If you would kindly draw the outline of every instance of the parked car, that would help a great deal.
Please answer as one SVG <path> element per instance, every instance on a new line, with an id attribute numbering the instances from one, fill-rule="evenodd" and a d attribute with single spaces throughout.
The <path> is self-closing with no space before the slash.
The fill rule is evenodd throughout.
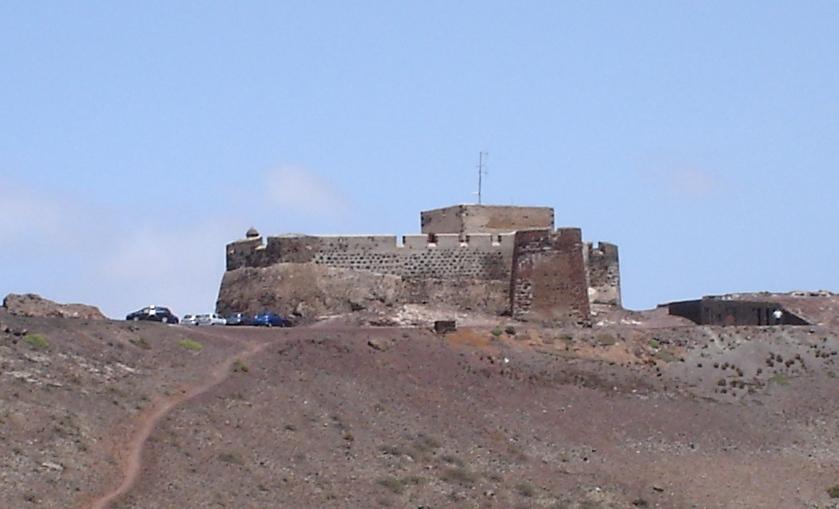
<path id="1" fill-rule="evenodd" d="M 202 326 L 226 325 L 226 320 L 218 314 L 213 313 L 211 314 L 202 314 L 196 316 L 197 325 Z"/>
<path id="2" fill-rule="evenodd" d="M 142 320 L 147 321 L 154 321 L 163 323 L 178 324 L 179 322 L 178 317 L 173 314 L 167 307 L 151 305 L 134 312 L 130 313 L 126 316 L 126 320 L 133 321 L 138 321 Z"/>
<path id="3" fill-rule="evenodd" d="M 181 322 L 182 325 L 189 325 L 193 326 L 198 325 L 197 315 L 187 314 L 182 317 Z"/>
<path id="4" fill-rule="evenodd" d="M 254 316 L 254 325 L 272 327 L 289 327 L 293 325 L 288 319 L 284 318 L 276 313 L 270 312 L 263 312 Z"/>
<path id="5" fill-rule="evenodd" d="M 235 313 L 226 317 L 226 324 L 231 326 L 248 325 L 254 325 L 254 320 L 252 316 L 244 313 Z"/>

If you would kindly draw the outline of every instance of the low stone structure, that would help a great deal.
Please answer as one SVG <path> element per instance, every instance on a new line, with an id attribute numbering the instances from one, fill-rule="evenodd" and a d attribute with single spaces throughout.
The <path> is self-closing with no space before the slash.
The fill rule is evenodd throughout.
<path id="1" fill-rule="evenodd" d="M 810 325 L 807 321 L 786 309 L 779 303 L 767 301 L 739 300 L 733 300 L 710 296 L 706 296 L 699 300 L 679 301 L 666 304 L 669 314 L 686 318 L 699 325 L 744 326 L 795 325 L 801 326 Z"/>
<path id="2" fill-rule="evenodd" d="M 433 328 L 435 333 L 440 334 L 444 334 L 457 331 L 456 320 L 435 320 Z"/>
<path id="3" fill-rule="evenodd" d="M 579 228 L 553 229 L 554 210 L 544 207 L 522 207 L 461 205 L 421 213 L 422 234 L 406 235 L 398 239 L 393 235 L 326 236 L 292 235 L 271 236 L 264 240 L 255 229 L 248 230 L 246 238 L 227 245 L 227 271 L 222 281 L 217 308 L 219 312 L 250 312 L 269 305 L 283 304 L 283 311 L 300 307 L 289 295 L 308 293 L 290 278 L 262 277 L 260 271 L 293 273 L 322 274 L 309 286 L 329 293 L 328 286 L 323 285 L 323 277 L 344 281 L 353 274 L 368 282 L 379 281 L 382 276 L 391 276 L 387 302 L 374 297 L 365 304 L 350 305 L 354 309 L 376 302 L 386 305 L 397 303 L 441 304 L 460 309 L 512 315 L 520 319 L 586 322 L 590 316 L 590 304 L 620 306 L 620 283 L 617 247 L 608 243 L 584 244 Z M 348 306 L 333 304 L 315 306 L 324 312 L 344 312 Z M 309 265 L 329 268 L 332 272 L 301 270 Z M 260 292 L 244 289 L 250 282 L 258 285 Z M 332 299 L 319 293 L 315 300 L 322 303 Z M 274 281 L 270 286 L 263 283 L 267 279 Z"/>

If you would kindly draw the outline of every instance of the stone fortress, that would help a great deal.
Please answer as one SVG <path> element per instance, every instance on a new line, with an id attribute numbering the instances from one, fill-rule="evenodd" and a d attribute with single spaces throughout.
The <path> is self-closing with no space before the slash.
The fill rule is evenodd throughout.
<path id="1" fill-rule="evenodd" d="M 545 207 L 458 205 L 421 212 L 421 234 L 406 235 L 399 239 L 393 235 L 322 236 L 296 235 L 262 236 L 252 228 L 244 239 L 227 244 L 226 267 L 217 305 L 218 313 L 253 312 L 268 309 L 310 317 L 380 306 L 423 304 L 449 307 L 463 311 L 477 311 L 527 320 L 589 323 L 593 309 L 621 307 L 618 250 L 612 243 L 583 243 L 580 228 L 554 228 L 554 209 Z"/>

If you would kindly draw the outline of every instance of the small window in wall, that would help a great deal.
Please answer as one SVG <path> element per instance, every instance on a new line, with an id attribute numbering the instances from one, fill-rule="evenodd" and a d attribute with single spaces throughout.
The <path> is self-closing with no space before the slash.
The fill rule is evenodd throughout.
<path id="1" fill-rule="evenodd" d="M 437 240 L 437 235 L 433 233 L 429 233 L 431 234 L 428 234 L 428 243 L 429 247 L 436 247 L 438 239 Z"/>

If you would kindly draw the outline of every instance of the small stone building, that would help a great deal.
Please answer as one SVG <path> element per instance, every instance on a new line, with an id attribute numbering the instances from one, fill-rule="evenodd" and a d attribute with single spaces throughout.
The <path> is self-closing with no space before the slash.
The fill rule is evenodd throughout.
<path id="1" fill-rule="evenodd" d="M 800 325 L 811 325 L 807 321 L 791 312 L 778 303 L 766 301 L 738 300 L 709 296 L 696 300 L 680 301 L 667 304 L 668 314 L 686 318 L 699 325 L 740 326 Z"/>

